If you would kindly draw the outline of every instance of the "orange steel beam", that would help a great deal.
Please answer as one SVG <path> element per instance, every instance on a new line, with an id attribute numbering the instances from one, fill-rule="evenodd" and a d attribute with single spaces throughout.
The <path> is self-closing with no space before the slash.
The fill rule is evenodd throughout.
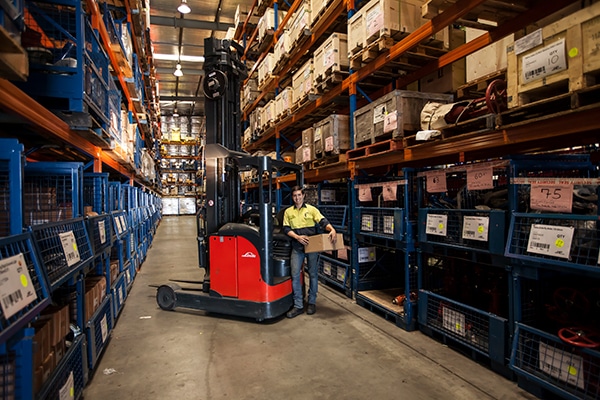
<path id="1" fill-rule="evenodd" d="M 482 4 L 486 0 L 461 0 L 451 6 L 443 12 L 421 26 L 387 51 L 382 54 L 373 61 L 356 72 L 346 79 L 352 79 L 356 82 L 359 82 L 370 75 L 383 67 L 389 62 L 397 58 L 417 45 L 422 41 L 448 26 L 461 17 L 465 15 L 476 7 Z"/>
<path id="2" fill-rule="evenodd" d="M 131 96 L 129 92 L 119 65 L 117 60 L 111 48 L 111 43 L 110 38 L 99 9 L 96 0 L 87 0 L 86 2 L 90 11 L 93 20 L 93 24 L 97 27 L 100 35 L 104 44 L 104 49 L 108 55 L 114 70 L 118 72 L 117 77 L 121 85 L 121 88 L 128 102 L 128 110 L 133 110 L 133 114 L 139 126 L 141 125 L 132 103 Z M 140 129 L 141 136 L 142 140 L 145 140 L 143 131 Z"/>
<path id="3" fill-rule="evenodd" d="M 44 136 L 57 139 L 76 148 L 81 152 L 93 159 L 95 164 L 98 159 L 125 176 L 129 176 L 132 174 L 117 162 L 109 158 L 102 157 L 108 153 L 103 153 L 102 149 L 94 145 L 82 137 L 76 132 L 70 129 L 69 125 L 29 96 L 6 79 L 0 79 L 0 108 L 27 121 L 34 131 Z"/>
<path id="4" fill-rule="evenodd" d="M 485 33 L 465 44 L 439 57 L 439 59 L 429 63 L 418 70 L 403 77 L 398 79 L 396 87 L 403 87 L 441 68 L 465 57 L 484 47 L 528 26 L 533 22 L 537 21 L 565 7 L 574 2 L 574 0 L 557 0 L 552 2 L 539 2 L 535 6 L 493 30 Z"/>

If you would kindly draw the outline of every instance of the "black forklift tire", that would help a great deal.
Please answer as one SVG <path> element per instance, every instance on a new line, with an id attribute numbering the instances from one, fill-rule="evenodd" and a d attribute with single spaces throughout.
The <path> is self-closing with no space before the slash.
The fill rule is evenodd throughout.
<path id="1" fill-rule="evenodd" d="M 179 288 L 178 285 L 169 284 L 165 284 L 160 286 L 157 290 L 156 299 L 158 304 L 161 309 L 168 311 L 172 311 L 175 307 L 177 299 L 176 293 L 175 291 Z"/>

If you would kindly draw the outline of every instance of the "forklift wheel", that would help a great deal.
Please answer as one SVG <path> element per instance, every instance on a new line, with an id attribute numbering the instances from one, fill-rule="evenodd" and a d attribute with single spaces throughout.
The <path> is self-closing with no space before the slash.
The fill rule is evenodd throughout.
<path id="1" fill-rule="evenodd" d="M 171 284 L 165 284 L 167 285 L 162 285 L 158 288 L 156 298 L 158 304 L 161 309 L 168 311 L 170 311 L 174 309 L 176 302 L 176 295 L 175 291 L 179 286 Z"/>

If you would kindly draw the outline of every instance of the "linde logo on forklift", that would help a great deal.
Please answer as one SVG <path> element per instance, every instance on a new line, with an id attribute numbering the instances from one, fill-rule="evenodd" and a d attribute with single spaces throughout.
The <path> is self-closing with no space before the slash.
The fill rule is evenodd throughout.
<path id="1" fill-rule="evenodd" d="M 256 254 L 255 254 L 250 251 L 247 252 L 240 257 L 245 258 L 255 258 L 257 257 Z"/>

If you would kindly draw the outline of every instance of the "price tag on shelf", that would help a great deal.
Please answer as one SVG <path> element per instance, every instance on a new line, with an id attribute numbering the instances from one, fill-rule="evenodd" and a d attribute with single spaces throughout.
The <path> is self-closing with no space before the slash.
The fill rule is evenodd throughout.
<path id="1" fill-rule="evenodd" d="M 567 213 L 572 213 L 573 185 L 570 183 L 539 184 L 531 184 L 530 197 L 530 208 L 534 210 Z"/>
<path id="2" fill-rule="evenodd" d="M 383 197 L 384 201 L 396 201 L 397 199 L 397 183 L 385 183 L 383 186 Z"/>
<path id="3" fill-rule="evenodd" d="M 371 188 L 369 187 L 362 187 L 357 190 L 359 191 L 358 196 L 359 201 L 363 202 L 367 202 L 372 201 L 372 197 Z"/>
<path id="4" fill-rule="evenodd" d="M 76 241 L 73 231 L 67 231 L 69 232 L 60 233 L 59 236 L 63 250 L 67 263 L 69 267 L 75 264 L 81 260 Z"/>
<path id="5" fill-rule="evenodd" d="M 462 238 L 467 239 L 488 242 L 489 222 L 489 217 L 464 216 L 463 223 Z"/>
<path id="6" fill-rule="evenodd" d="M 22 253 L 0 260 L 0 303 L 2 310 L 4 319 L 8 319 L 37 299 L 37 295 L 30 276 L 24 256 Z"/>
<path id="7" fill-rule="evenodd" d="M 427 178 L 426 185 L 427 183 L 426 189 L 428 193 L 437 193 L 446 192 L 447 190 L 446 176 L 446 172 L 442 170 L 438 171 L 430 171 L 426 172 L 426 180 Z"/>
<path id="8" fill-rule="evenodd" d="M 472 167 L 467 169 L 467 190 L 482 190 L 493 189 L 493 166 L 489 165 L 484 167 Z"/>
<path id="9" fill-rule="evenodd" d="M 426 227 L 426 233 L 428 234 L 440 236 L 447 236 L 447 215 L 439 214 L 427 214 Z"/>
<path id="10" fill-rule="evenodd" d="M 398 127 L 398 123 L 397 118 L 398 112 L 397 110 L 392 112 L 385 115 L 384 120 L 384 130 L 383 128 L 384 133 L 386 133 L 394 131 Z"/>
<path id="11" fill-rule="evenodd" d="M 100 243 L 102 244 L 106 243 L 106 230 L 105 221 L 103 220 L 98 222 L 99 235 Z"/>
<path id="12" fill-rule="evenodd" d="M 533 224 L 530 231 L 527 248 L 528 252 L 537 254 L 553 256 L 566 259 L 570 258 L 570 250 L 575 228 L 573 227 L 557 226 L 537 224 Z"/>

